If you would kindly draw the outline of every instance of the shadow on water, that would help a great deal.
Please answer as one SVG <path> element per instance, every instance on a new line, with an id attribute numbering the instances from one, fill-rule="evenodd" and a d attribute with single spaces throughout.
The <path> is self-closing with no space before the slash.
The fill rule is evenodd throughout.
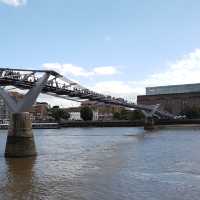
<path id="1" fill-rule="evenodd" d="M 21 199 L 19 200 L 27 199 L 25 200 L 32 199 L 33 199 L 31 195 L 32 193 L 33 195 L 34 185 L 33 180 L 34 174 L 34 170 L 33 170 L 35 163 L 36 157 L 32 157 L 28 158 L 6 158 L 5 160 L 7 167 L 6 178 L 4 195 L 2 197 L 0 194 L 0 199 L 2 200 Z"/>
<path id="2" fill-rule="evenodd" d="M 126 136 L 129 137 L 132 138 L 130 137 L 137 139 L 138 141 L 143 140 L 146 138 L 148 138 L 148 136 L 152 136 L 155 135 L 160 134 L 160 129 L 156 127 L 155 129 L 151 130 L 142 130 L 139 132 L 127 133 L 122 136 Z"/>

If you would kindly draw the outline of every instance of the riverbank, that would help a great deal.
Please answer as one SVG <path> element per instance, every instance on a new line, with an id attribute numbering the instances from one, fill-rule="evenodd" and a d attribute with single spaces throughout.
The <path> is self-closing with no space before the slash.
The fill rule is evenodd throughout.
<path id="1" fill-rule="evenodd" d="M 133 121 L 123 120 L 116 120 L 112 121 L 69 121 L 65 123 L 61 123 L 60 126 L 63 127 L 67 128 L 70 127 L 143 127 L 144 125 L 144 120 L 137 120 Z M 162 126 L 173 125 L 200 125 L 200 119 L 172 119 L 170 120 L 155 120 L 155 125 L 159 126 L 164 125 Z"/>
<path id="2" fill-rule="evenodd" d="M 66 127 L 64 128 L 71 127 L 137 127 L 144 126 L 144 122 L 140 120 L 134 121 L 122 120 L 118 121 L 114 120 L 116 121 L 69 121 L 65 123 L 60 123 L 61 127 Z"/>
<path id="3" fill-rule="evenodd" d="M 61 125 L 58 123 L 32 123 L 32 128 L 35 129 L 56 129 L 61 128 Z M 8 129 L 9 124 L 0 124 L 0 129 Z"/>
<path id="4" fill-rule="evenodd" d="M 144 125 L 144 121 L 142 120 L 129 121 L 127 120 L 114 120 L 112 121 L 68 121 L 64 123 L 32 123 L 33 130 L 34 129 L 50 129 L 69 128 L 90 127 L 143 127 Z M 200 119 L 175 119 L 171 120 L 155 120 L 155 125 L 158 126 L 168 126 L 181 125 L 179 126 L 188 125 L 200 125 Z M 0 129 L 8 129 L 8 124 L 0 124 Z"/>

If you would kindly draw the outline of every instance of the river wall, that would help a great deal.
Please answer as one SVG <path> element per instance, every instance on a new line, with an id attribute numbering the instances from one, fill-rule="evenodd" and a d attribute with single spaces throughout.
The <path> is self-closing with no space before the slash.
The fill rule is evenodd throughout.
<path id="1" fill-rule="evenodd" d="M 80 127 L 143 127 L 144 125 L 144 121 L 142 120 L 129 121 L 127 120 L 114 120 L 112 121 L 66 121 L 68 122 L 57 124 L 59 123 L 33 123 L 32 125 L 33 129 L 55 129 L 62 128 L 75 127 L 73 128 Z M 171 120 L 155 120 L 155 125 L 161 126 L 174 125 L 184 125 L 191 124 L 200 125 L 200 119 L 173 119 Z M 0 124 L 0 129 L 8 129 L 8 124 Z"/>
<path id="2" fill-rule="evenodd" d="M 63 127 L 132 127 L 143 126 L 144 124 L 144 122 L 142 121 L 131 121 L 126 120 L 122 121 L 69 121 L 65 123 L 60 124 L 62 128 Z"/>
<path id="3" fill-rule="evenodd" d="M 65 123 L 61 123 L 60 126 L 63 127 L 101 127 L 143 127 L 144 125 L 144 121 L 142 120 L 137 120 L 133 121 L 123 120 L 118 121 L 114 120 L 116 121 L 69 121 Z M 200 126 L 200 119 L 174 119 L 168 120 L 164 119 L 166 120 L 155 120 L 155 125 L 169 125 L 194 124 L 199 124 Z"/>

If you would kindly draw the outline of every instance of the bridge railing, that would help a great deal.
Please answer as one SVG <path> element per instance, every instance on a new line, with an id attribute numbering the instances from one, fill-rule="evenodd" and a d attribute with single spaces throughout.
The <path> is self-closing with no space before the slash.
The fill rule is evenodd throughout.
<path id="1" fill-rule="evenodd" d="M 49 73 L 50 76 L 45 86 L 42 90 L 42 92 L 49 94 L 55 93 L 58 96 L 65 96 L 67 100 L 69 96 L 71 98 L 77 97 L 81 99 L 88 99 L 94 101 L 102 102 L 108 104 L 112 104 L 125 107 L 137 109 L 144 110 L 148 112 L 152 111 L 155 108 L 152 106 L 142 105 L 138 105 L 133 102 L 130 102 L 122 98 L 111 97 L 111 96 L 98 93 L 88 89 L 84 87 L 77 83 L 65 78 L 57 72 L 49 70 L 33 70 L 9 68 L 0 68 L 0 85 L 12 85 L 18 88 L 23 89 L 29 89 L 35 85 L 40 77 L 41 77 L 41 73 Z M 165 111 L 158 110 L 154 113 L 163 117 L 172 118 L 175 116 Z"/>

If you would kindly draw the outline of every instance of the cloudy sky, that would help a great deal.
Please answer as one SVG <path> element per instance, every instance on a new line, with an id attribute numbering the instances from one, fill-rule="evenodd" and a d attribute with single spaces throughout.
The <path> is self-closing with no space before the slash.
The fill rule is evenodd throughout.
<path id="1" fill-rule="evenodd" d="M 135 100 L 136 94 L 145 94 L 145 87 L 152 86 L 200 82 L 200 28 L 199 24 L 200 18 L 200 0 L 169 0 L 165 1 L 157 0 L 54 0 L 0 0 L 0 65 L 2 66 L 34 68 L 55 69 L 67 77 L 78 82 L 87 87 L 96 91 L 124 97 Z"/>

